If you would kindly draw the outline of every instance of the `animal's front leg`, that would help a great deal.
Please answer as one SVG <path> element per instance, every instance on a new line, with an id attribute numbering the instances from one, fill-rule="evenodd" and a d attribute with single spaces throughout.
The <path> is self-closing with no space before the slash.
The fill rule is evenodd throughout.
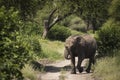
<path id="1" fill-rule="evenodd" d="M 83 67 L 81 67 L 81 64 L 83 59 L 82 58 L 78 58 L 78 62 L 77 67 L 80 73 L 83 72 Z"/>
<path id="2" fill-rule="evenodd" d="M 75 57 L 73 55 L 71 58 L 71 65 L 72 69 L 71 74 L 76 74 L 75 61 Z"/>

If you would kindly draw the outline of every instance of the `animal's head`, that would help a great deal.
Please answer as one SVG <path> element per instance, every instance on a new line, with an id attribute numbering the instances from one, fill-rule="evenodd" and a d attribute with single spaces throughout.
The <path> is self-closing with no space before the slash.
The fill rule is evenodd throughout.
<path id="1" fill-rule="evenodd" d="M 81 39 L 81 37 L 76 35 L 77 36 L 71 36 L 67 38 L 65 42 L 65 46 L 64 55 L 66 59 L 70 59 L 71 56 L 69 55 L 72 53 L 72 49 L 78 45 Z"/>

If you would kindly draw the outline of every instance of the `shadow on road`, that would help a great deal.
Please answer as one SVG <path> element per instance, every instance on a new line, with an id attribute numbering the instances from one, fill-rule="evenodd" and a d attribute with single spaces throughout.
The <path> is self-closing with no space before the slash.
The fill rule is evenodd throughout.
<path id="1" fill-rule="evenodd" d="M 36 70 L 42 70 L 40 69 L 44 68 L 44 71 L 47 72 L 54 72 L 52 73 L 56 72 L 60 72 L 62 70 L 66 71 L 70 71 L 71 70 L 71 66 L 70 65 L 66 65 L 62 67 L 57 67 L 53 65 L 49 65 L 43 66 L 45 65 L 38 63 L 40 62 L 34 61 L 31 62 L 32 67 Z"/>
<path id="2" fill-rule="evenodd" d="M 67 71 L 71 71 L 71 66 L 70 65 L 66 65 L 62 67 L 58 67 L 55 65 L 46 65 L 40 64 L 40 63 L 36 61 L 32 61 L 31 63 L 33 68 L 36 70 L 41 70 L 42 69 L 46 72 L 57 73 L 55 72 L 60 72 L 62 70 Z M 84 71 L 82 73 L 83 74 L 89 74 Z M 76 68 L 77 72 L 79 71 L 77 70 Z M 90 73 L 92 73 L 91 71 Z"/>
<path id="3" fill-rule="evenodd" d="M 70 71 L 71 67 L 72 66 L 68 65 L 63 67 L 49 66 L 45 66 L 44 70 L 47 72 L 54 72 L 52 73 L 56 72 L 60 72 L 62 70 L 66 71 Z"/>

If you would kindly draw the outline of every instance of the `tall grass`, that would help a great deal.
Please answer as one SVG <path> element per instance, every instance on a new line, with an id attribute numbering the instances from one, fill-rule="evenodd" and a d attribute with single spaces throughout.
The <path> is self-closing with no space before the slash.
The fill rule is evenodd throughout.
<path id="1" fill-rule="evenodd" d="M 117 54 L 113 57 L 106 57 L 101 59 L 97 61 L 97 65 L 96 63 L 94 74 L 96 78 L 96 75 L 98 79 L 99 78 L 101 80 L 120 80 L 120 51 L 119 51 L 114 54 Z"/>
<path id="2" fill-rule="evenodd" d="M 22 70 L 23 75 L 25 78 L 25 80 L 37 80 L 37 77 L 38 71 L 36 71 L 31 67 L 33 66 L 31 66 L 27 64 L 26 64 L 24 68 Z"/>

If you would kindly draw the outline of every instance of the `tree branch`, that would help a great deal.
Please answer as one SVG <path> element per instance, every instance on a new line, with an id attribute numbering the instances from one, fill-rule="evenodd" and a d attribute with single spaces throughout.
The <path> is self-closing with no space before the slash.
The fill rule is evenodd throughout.
<path id="1" fill-rule="evenodd" d="M 64 19 L 74 13 L 75 12 L 72 12 L 68 13 L 64 15 L 62 16 L 64 17 L 61 17 L 57 16 L 49 26 L 49 29 L 53 26 L 58 22 Z"/>
<path id="2" fill-rule="evenodd" d="M 57 8 L 54 9 L 50 14 L 48 18 L 48 25 L 50 25 L 50 22 L 53 15 L 56 12 Z M 48 27 L 50 27 L 48 26 Z"/>

